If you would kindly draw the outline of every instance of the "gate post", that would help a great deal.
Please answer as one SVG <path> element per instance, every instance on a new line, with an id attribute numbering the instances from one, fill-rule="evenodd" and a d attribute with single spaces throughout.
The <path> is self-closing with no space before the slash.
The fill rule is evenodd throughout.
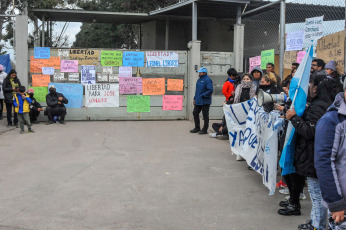
<path id="1" fill-rule="evenodd" d="M 26 87 L 28 87 L 28 16 L 24 14 L 25 15 L 17 15 L 16 17 L 15 30 L 15 40 L 16 62 L 16 69 L 18 76 L 20 79 L 22 85 Z"/>
<path id="2" fill-rule="evenodd" d="M 193 119 L 192 112 L 194 107 L 193 103 L 193 99 L 195 94 L 196 87 L 196 83 L 198 79 L 198 74 L 195 72 L 200 68 L 201 52 L 201 41 L 192 41 L 188 43 L 189 52 L 188 53 L 188 84 L 187 113 L 187 117 L 190 121 L 191 120 Z"/>

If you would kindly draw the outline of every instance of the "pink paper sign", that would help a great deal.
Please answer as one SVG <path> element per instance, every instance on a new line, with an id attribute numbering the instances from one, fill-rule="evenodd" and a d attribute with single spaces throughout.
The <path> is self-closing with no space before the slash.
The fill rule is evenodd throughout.
<path id="1" fill-rule="evenodd" d="M 297 63 L 299 63 L 299 65 L 302 61 L 306 53 L 306 51 L 298 51 L 297 54 Z"/>
<path id="2" fill-rule="evenodd" d="M 183 108 L 183 96 L 181 95 L 163 95 L 163 110 L 174 110 L 181 111 Z"/>
<path id="3" fill-rule="evenodd" d="M 252 71 L 254 67 L 259 66 L 260 68 L 261 64 L 261 56 L 257 56 L 255 57 L 249 58 L 249 71 L 251 74 L 251 70 Z"/>
<path id="4" fill-rule="evenodd" d="M 119 77 L 119 90 L 120 94 L 137 94 L 142 93 L 142 78 L 140 77 Z"/>
<path id="5" fill-rule="evenodd" d="M 61 72 L 67 72 L 74 73 L 78 72 L 78 60 L 61 60 Z"/>

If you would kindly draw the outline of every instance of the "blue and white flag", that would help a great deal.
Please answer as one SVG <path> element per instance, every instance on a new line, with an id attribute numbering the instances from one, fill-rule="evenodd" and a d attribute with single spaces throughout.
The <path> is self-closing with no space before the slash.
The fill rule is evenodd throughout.
<path id="1" fill-rule="evenodd" d="M 292 101 L 291 109 L 294 108 L 298 116 L 303 116 L 305 110 L 308 94 L 311 64 L 313 59 L 313 46 L 311 43 L 310 46 L 304 57 L 304 58 L 291 81 L 290 85 L 289 96 Z M 282 170 L 282 175 L 287 175 L 295 172 L 295 168 L 293 164 L 294 159 L 295 145 L 295 140 L 296 136 L 295 134 L 295 130 L 291 122 L 289 122 L 286 134 L 284 147 L 281 156 L 279 163 Z"/>
<path id="2" fill-rule="evenodd" d="M 10 70 L 12 69 L 11 64 L 10 55 L 8 54 L 4 55 L 0 55 L 0 64 L 3 65 L 5 69 L 4 72 L 9 73 Z"/>

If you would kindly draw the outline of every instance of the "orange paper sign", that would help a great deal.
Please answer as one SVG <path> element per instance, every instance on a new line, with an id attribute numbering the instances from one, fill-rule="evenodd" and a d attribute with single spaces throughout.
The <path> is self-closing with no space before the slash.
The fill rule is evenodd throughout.
<path id="1" fill-rule="evenodd" d="M 36 74 L 32 75 L 32 85 L 33 87 L 37 87 L 48 86 L 50 82 L 50 75 L 49 75 Z"/>
<path id="2" fill-rule="evenodd" d="M 34 56 L 31 56 L 30 59 L 30 72 L 33 73 L 42 73 L 42 67 L 54 67 L 54 69 L 60 69 L 60 57 L 52 57 L 51 55 L 50 59 L 35 59 Z"/>
<path id="3" fill-rule="evenodd" d="M 143 87 L 143 95 L 164 95 L 165 93 L 165 78 L 144 78 L 142 79 Z"/>
<path id="4" fill-rule="evenodd" d="M 167 90 L 170 91 L 183 91 L 183 80 L 181 79 L 168 79 L 167 82 Z"/>

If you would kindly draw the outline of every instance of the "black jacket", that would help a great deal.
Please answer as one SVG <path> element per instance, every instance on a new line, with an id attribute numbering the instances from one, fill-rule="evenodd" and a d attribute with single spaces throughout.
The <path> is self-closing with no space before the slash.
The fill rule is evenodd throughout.
<path id="1" fill-rule="evenodd" d="M 299 117 L 296 115 L 291 118 L 292 124 L 295 129 L 296 133 L 296 140 L 295 149 L 294 164 L 297 173 L 304 176 L 317 178 L 316 171 L 314 165 L 314 151 L 315 131 L 316 125 L 318 121 L 326 112 L 329 106 L 327 103 L 317 98 L 315 98 L 309 105 L 304 112 L 303 117 Z"/>
<path id="2" fill-rule="evenodd" d="M 10 77 L 6 77 L 3 82 L 2 88 L 4 93 L 4 97 L 5 103 L 13 103 L 12 98 L 13 100 L 13 94 L 12 96 L 13 89 L 12 85 L 10 81 Z M 22 86 L 18 78 L 16 78 L 18 77 L 14 78 L 14 82 L 18 84 L 18 87 Z"/>
<path id="3" fill-rule="evenodd" d="M 42 108 L 41 104 L 38 102 L 37 101 L 33 96 L 30 96 L 30 98 L 32 101 L 30 107 Z"/>
<path id="4" fill-rule="evenodd" d="M 50 93 L 46 95 L 46 100 L 47 106 L 54 108 L 61 107 L 65 107 L 64 104 L 68 104 L 68 99 L 65 98 L 63 94 L 59 93 L 55 93 L 55 94 Z M 61 104 L 58 104 L 58 98 L 60 97 L 64 98 L 63 99 Z"/>

